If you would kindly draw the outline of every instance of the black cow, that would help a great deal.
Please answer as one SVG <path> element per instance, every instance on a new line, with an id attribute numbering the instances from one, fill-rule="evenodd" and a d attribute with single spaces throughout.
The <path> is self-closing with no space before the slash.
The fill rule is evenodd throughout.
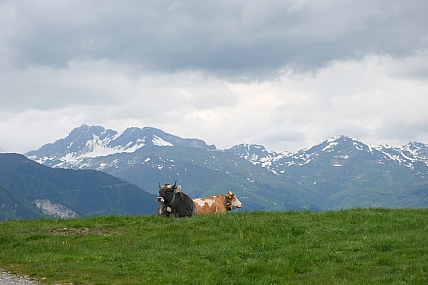
<path id="1" fill-rule="evenodd" d="M 197 209 L 192 200 L 188 195 L 180 191 L 181 186 L 176 186 L 176 181 L 173 185 L 169 184 L 165 184 L 161 187 L 159 182 L 159 196 L 156 201 L 161 205 L 158 210 L 158 215 L 169 217 L 189 217 L 198 215 Z"/>

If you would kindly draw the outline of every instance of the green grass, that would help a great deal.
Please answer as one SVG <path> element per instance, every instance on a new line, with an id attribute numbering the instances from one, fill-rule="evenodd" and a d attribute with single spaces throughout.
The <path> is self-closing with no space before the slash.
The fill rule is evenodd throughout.
<path id="1" fill-rule="evenodd" d="M 154 216 L 130 217 L 116 216 L 54 220 L 48 219 L 11 221 L 0 223 L 0 268 L 22 275 L 29 275 L 47 284 L 61 283 L 86 284 L 334 284 L 428 284 L 428 210 L 349 209 L 351 210 L 315 212 L 245 212 L 221 215 L 201 216 L 185 219 L 167 219 Z"/>

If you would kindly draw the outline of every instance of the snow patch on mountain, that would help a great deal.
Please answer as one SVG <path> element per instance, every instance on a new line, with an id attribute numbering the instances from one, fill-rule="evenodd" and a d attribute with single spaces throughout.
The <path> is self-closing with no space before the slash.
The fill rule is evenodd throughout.
<path id="1" fill-rule="evenodd" d="M 334 147 L 334 146 L 338 144 L 338 142 L 332 141 L 334 142 L 329 142 L 329 144 L 325 147 L 321 150 L 323 151 L 333 151 Z"/>
<path id="2" fill-rule="evenodd" d="M 160 146 L 173 146 L 173 144 L 164 140 L 161 138 L 155 135 L 153 140 L 152 141 L 153 145 Z"/>

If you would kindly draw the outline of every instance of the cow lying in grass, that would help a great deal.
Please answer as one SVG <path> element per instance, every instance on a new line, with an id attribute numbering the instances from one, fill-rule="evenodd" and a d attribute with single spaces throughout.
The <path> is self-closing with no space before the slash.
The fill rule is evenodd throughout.
<path id="1" fill-rule="evenodd" d="M 203 215 L 217 213 L 224 213 L 231 210 L 244 206 L 230 190 L 227 194 L 223 195 L 219 195 L 202 198 L 198 198 L 192 199 L 198 211 L 198 215 Z"/>
<path id="2" fill-rule="evenodd" d="M 197 209 L 191 198 L 186 194 L 180 191 L 181 187 L 176 185 L 176 181 L 173 185 L 169 184 L 165 184 L 161 187 L 159 182 L 159 197 L 155 200 L 160 204 L 161 204 L 158 210 L 158 214 L 162 216 L 169 217 L 189 217 L 198 215 Z"/>

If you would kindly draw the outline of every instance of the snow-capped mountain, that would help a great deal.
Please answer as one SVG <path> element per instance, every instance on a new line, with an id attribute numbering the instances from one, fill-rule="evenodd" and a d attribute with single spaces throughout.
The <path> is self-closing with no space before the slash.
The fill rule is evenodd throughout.
<path id="1" fill-rule="evenodd" d="M 273 152 L 260 145 L 241 144 L 225 150 L 219 150 L 199 139 L 183 139 L 154 128 L 129 128 L 120 134 L 102 127 L 82 125 L 74 130 L 65 138 L 43 146 L 38 150 L 25 154 L 31 159 L 51 167 L 101 170 L 132 183 L 154 195 L 158 191 L 157 184 L 177 181 L 183 186 L 182 190 L 194 197 L 201 197 L 220 193 L 226 190 L 234 191 L 248 210 L 312 209 L 316 210 L 355 207 L 428 207 L 428 145 L 412 141 L 403 147 L 370 146 L 350 137 L 342 136 L 333 137 L 313 147 L 295 152 Z"/>
<path id="2" fill-rule="evenodd" d="M 422 143 L 416 142 L 410 142 L 404 146 L 398 147 L 392 147 L 385 145 L 378 146 L 374 148 L 384 154 L 384 158 L 388 160 L 397 161 L 399 164 L 409 168 L 410 169 L 415 171 L 421 176 L 427 175 L 428 171 L 428 145 Z"/>
<path id="3" fill-rule="evenodd" d="M 289 152 L 275 152 L 266 150 L 263 146 L 243 144 L 235 146 L 229 150 L 236 155 L 251 162 L 255 165 L 259 165 L 268 169 L 275 174 L 285 174 L 288 167 L 301 167 L 305 165 L 313 163 L 315 164 L 323 159 L 327 159 L 332 166 L 339 167 L 346 165 L 350 158 L 363 155 L 370 160 L 375 161 L 379 164 L 384 164 L 388 162 L 395 162 L 414 171 L 418 175 L 424 177 L 428 177 L 428 145 L 417 142 L 412 142 L 400 147 L 391 147 L 386 145 L 376 146 L 369 146 L 350 137 L 342 136 L 336 136 L 308 149 L 304 149 L 295 153 Z"/>
<path id="4" fill-rule="evenodd" d="M 136 127 L 128 128 L 122 133 L 99 126 L 93 126 L 83 125 L 72 130 L 66 138 L 60 139 L 53 143 L 42 146 L 39 150 L 31 151 L 25 155 L 31 159 L 39 163 L 52 167 L 73 168 L 73 169 L 84 168 L 92 168 L 87 165 L 91 159 L 119 154 L 134 153 L 143 147 L 152 146 L 183 146 L 214 150 L 216 146 L 208 145 L 203 141 L 198 139 L 183 139 L 173 135 L 164 132 L 158 129 L 149 127 L 139 128 Z M 97 168 L 102 170 L 102 167 Z"/>
<path id="5" fill-rule="evenodd" d="M 304 149 L 294 153 L 288 152 L 271 152 L 259 145 L 239 145 L 227 150 L 242 158 L 248 160 L 254 165 L 266 169 L 285 180 L 303 186 L 305 193 L 311 193 L 321 208 L 374 207 L 428 207 L 428 145 L 421 143 L 411 142 L 401 147 L 377 146 L 369 146 L 352 138 L 344 136 L 337 136 L 323 142 L 308 149 Z"/>

